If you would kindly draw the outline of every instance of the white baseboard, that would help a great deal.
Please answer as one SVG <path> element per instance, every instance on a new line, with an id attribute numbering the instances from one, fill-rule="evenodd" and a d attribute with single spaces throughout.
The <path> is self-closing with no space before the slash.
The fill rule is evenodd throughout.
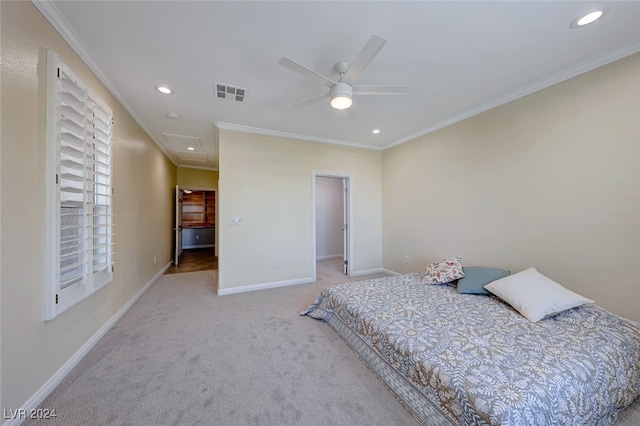
<path id="1" fill-rule="evenodd" d="M 217 294 L 221 296 L 225 295 L 261 290 L 287 286 L 303 284 L 307 284 L 315 282 L 314 277 L 309 277 L 305 278 L 295 279 L 290 280 L 262 283 L 250 285 L 228 288 L 218 289 Z"/>
<path id="2" fill-rule="evenodd" d="M 42 402 L 62 381 L 98 342 L 124 315 L 151 285 L 168 270 L 172 263 L 168 263 L 141 289 L 108 321 L 61 366 L 38 390 L 35 394 L 30 397 L 23 405 L 20 410 L 16 410 L 16 417 L 25 417 L 26 414 L 21 416 L 20 413 L 29 413 L 33 410 L 37 409 Z M 26 418 L 12 418 L 1 424 L 3 426 L 16 426 L 21 424 Z"/>
<path id="3" fill-rule="evenodd" d="M 317 256 L 316 259 L 318 261 L 333 259 L 339 258 L 343 258 L 345 256 L 342 254 L 336 254 L 332 255 L 325 255 Z"/>
<path id="4" fill-rule="evenodd" d="M 204 244 L 202 245 L 183 245 L 182 248 L 185 249 L 190 249 L 207 248 L 214 248 L 215 246 L 215 244 Z"/>
<path id="5" fill-rule="evenodd" d="M 349 276 L 353 277 L 380 273 L 385 271 L 381 268 L 373 268 L 375 269 L 362 270 L 354 271 L 353 270 Z"/>
<path id="6" fill-rule="evenodd" d="M 376 268 L 372 269 L 356 271 L 355 271 L 350 275 L 353 276 L 359 276 L 372 274 L 381 273 L 385 273 L 391 275 L 401 275 L 401 273 L 384 268 Z"/>
<path id="7" fill-rule="evenodd" d="M 403 274 L 392 270 L 390 270 L 385 268 L 381 268 L 380 272 L 382 272 L 386 273 L 390 275 L 401 275 Z"/>

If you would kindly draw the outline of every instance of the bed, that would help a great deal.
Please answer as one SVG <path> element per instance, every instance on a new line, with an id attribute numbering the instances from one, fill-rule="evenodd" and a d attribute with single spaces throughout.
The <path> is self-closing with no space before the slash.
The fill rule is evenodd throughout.
<path id="1" fill-rule="evenodd" d="M 524 317 L 501 299 L 493 295 L 484 296 L 457 293 L 455 284 L 425 285 L 422 272 L 346 283 L 324 290 L 310 307 L 300 314 L 324 321 L 339 334 L 422 425 L 608 425 L 616 422 L 619 412 L 634 402 L 640 393 L 640 323 L 617 316 L 594 304 L 587 304 L 535 322 Z"/>

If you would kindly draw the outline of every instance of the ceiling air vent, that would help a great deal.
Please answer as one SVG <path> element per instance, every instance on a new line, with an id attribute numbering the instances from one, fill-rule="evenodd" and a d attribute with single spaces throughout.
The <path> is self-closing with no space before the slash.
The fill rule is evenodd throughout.
<path id="1" fill-rule="evenodd" d="M 221 83 L 214 82 L 214 86 L 215 94 L 216 98 L 230 100 L 240 102 L 244 102 L 245 97 L 246 93 L 246 89 L 225 84 Z"/>

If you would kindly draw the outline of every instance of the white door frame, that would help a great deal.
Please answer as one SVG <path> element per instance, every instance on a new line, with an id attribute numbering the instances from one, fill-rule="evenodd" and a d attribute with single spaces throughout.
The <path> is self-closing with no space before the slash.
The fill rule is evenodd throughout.
<path id="1" fill-rule="evenodd" d="M 349 178 L 342 178 L 341 181 L 342 185 L 343 207 L 343 225 L 342 229 L 343 233 L 343 270 L 344 274 L 350 276 L 351 267 L 350 262 L 350 247 L 349 245 L 351 240 L 349 232 L 348 232 L 351 226 L 351 219 L 349 215 L 350 209 L 350 195 L 351 191 Z"/>
<path id="2" fill-rule="evenodd" d="M 341 172 L 321 171 L 314 170 L 312 173 L 312 260 L 313 281 L 317 281 L 317 273 L 316 264 L 317 260 L 316 219 L 317 190 L 316 189 L 318 177 L 323 177 L 343 179 L 347 190 L 347 196 L 344 205 L 344 211 L 348 226 L 346 232 L 347 249 L 345 254 L 345 261 L 348 262 L 348 272 L 347 276 L 353 276 L 353 261 L 354 257 L 353 240 L 353 197 L 353 175 Z"/>
<path id="3" fill-rule="evenodd" d="M 176 184 L 175 195 L 175 221 L 173 230 L 174 230 L 175 245 L 174 248 L 174 262 L 173 262 L 175 266 L 179 265 L 181 259 L 182 251 L 182 202 L 183 190 Z"/>
<path id="4" fill-rule="evenodd" d="M 203 191 L 214 192 L 216 201 L 215 206 L 215 218 L 216 222 L 215 229 L 215 246 L 214 253 L 217 258 L 218 254 L 218 205 L 219 207 L 217 188 L 207 187 L 197 187 L 181 185 L 176 185 L 176 220 L 178 220 L 178 215 L 180 215 L 180 220 L 179 233 L 177 230 L 177 224 L 174 224 L 175 238 L 180 240 L 179 252 L 181 256 L 182 250 L 182 229 L 181 211 L 178 213 L 178 192 L 180 192 L 180 196 L 181 198 L 185 189 L 196 191 Z M 181 259 L 178 255 L 178 246 L 177 242 L 175 246 L 174 263 L 175 265 L 175 258 Z"/>

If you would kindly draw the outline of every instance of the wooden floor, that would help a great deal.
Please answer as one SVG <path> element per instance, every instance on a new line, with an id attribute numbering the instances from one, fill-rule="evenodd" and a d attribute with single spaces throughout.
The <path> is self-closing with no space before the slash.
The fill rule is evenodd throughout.
<path id="1" fill-rule="evenodd" d="M 165 273 L 166 274 L 212 270 L 217 269 L 218 265 L 217 256 L 216 258 L 214 248 L 203 248 L 199 249 L 185 249 L 183 252 L 180 264 L 176 266 L 172 265 Z"/>

